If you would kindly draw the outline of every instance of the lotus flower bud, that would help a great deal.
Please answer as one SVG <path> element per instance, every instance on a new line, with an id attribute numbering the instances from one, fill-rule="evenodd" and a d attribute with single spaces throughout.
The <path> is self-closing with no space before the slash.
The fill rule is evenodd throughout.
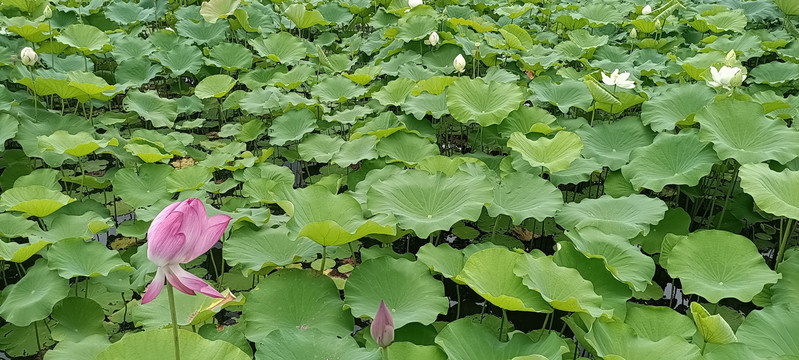
<path id="1" fill-rule="evenodd" d="M 651 14 L 653 10 L 651 6 L 650 5 L 646 5 L 642 10 L 641 12 L 643 15 L 647 15 Z"/>
<path id="2" fill-rule="evenodd" d="M 630 32 L 630 37 L 635 38 L 637 38 L 638 34 L 637 30 L 634 27 Z"/>
<path id="3" fill-rule="evenodd" d="M 456 71 L 460 73 L 465 71 L 466 62 L 465 59 L 462 54 L 460 54 L 453 60 L 453 65 Z"/>
<path id="4" fill-rule="evenodd" d="M 32 66 L 33 65 L 37 62 L 38 58 L 38 56 L 34 50 L 30 47 L 26 47 L 21 51 L 20 55 L 21 61 L 24 65 L 28 66 Z"/>
<path id="5" fill-rule="evenodd" d="M 662 27 L 662 23 L 660 19 L 659 19 L 655 21 L 655 28 L 657 29 L 661 29 Z"/>
<path id="6" fill-rule="evenodd" d="M 370 332 L 372 337 L 380 347 L 388 347 L 394 340 L 394 326 L 393 319 L 389 310 L 382 299 L 370 328 Z"/>
<path id="7" fill-rule="evenodd" d="M 429 42 L 431 46 L 435 46 L 439 41 L 439 35 L 435 31 L 431 33 L 429 37 Z"/>
<path id="8" fill-rule="evenodd" d="M 417 7 L 415 6 L 421 5 L 423 4 L 423 0 L 409 0 L 408 3 L 409 7 L 412 8 Z"/>
<path id="9" fill-rule="evenodd" d="M 43 16 L 48 19 L 52 17 L 52 10 L 49 4 L 45 7 L 43 11 Z"/>
<path id="10" fill-rule="evenodd" d="M 737 61 L 737 55 L 734 49 L 728 52 L 725 58 L 725 63 L 730 66 L 734 66 Z"/>

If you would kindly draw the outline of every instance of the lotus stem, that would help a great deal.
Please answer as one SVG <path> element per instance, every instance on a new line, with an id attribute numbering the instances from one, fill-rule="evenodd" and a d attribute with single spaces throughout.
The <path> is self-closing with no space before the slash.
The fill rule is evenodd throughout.
<path id="1" fill-rule="evenodd" d="M 739 171 L 739 167 L 735 166 L 732 182 L 726 194 L 724 204 L 721 211 L 720 218 L 716 226 L 716 230 L 720 227 L 723 222 L 728 204 L 732 192 L 734 188 L 737 181 Z"/>
<path id="2" fill-rule="evenodd" d="M 382 359 L 386 360 L 390 359 L 389 358 L 387 347 L 381 347 L 381 349 Z"/>
<path id="3" fill-rule="evenodd" d="M 320 270 L 323 274 L 325 269 L 326 255 L 326 246 L 323 245 L 322 248 L 323 248 L 322 252 L 322 256 Z"/>
<path id="4" fill-rule="evenodd" d="M 40 353 L 42 349 L 39 333 L 38 326 L 38 322 L 34 322 L 34 329 L 36 338 L 37 348 Z"/>
<path id="5" fill-rule="evenodd" d="M 498 228 L 499 222 L 501 215 L 501 214 L 497 216 L 494 223 L 491 240 L 493 241 L 495 238 L 496 233 Z"/>
<path id="6" fill-rule="evenodd" d="M 455 283 L 456 295 L 457 299 L 456 316 L 456 320 L 460 318 L 461 301 L 460 286 L 459 284 Z"/>
<path id="7" fill-rule="evenodd" d="M 173 287 L 168 281 L 166 285 L 167 289 L 170 309 L 172 324 L 175 355 L 175 360 L 180 360 L 180 352 L 179 339 L 178 326 L 176 312 Z"/>
<path id="8" fill-rule="evenodd" d="M 790 237 L 794 230 L 796 224 L 796 220 L 792 219 L 788 219 L 783 231 L 780 241 L 776 260 L 775 267 L 781 263 L 784 258 L 784 254 L 787 247 L 788 241 Z"/>
<path id="9" fill-rule="evenodd" d="M 501 341 L 503 336 L 505 322 L 507 317 L 505 309 L 502 309 L 502 316 L 499 331 L 498 340 Z"/>

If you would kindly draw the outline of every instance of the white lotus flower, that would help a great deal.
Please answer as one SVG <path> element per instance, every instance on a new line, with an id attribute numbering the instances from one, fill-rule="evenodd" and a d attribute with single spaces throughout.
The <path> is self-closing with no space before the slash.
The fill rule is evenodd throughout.
<path id="1" fill-rule="evenodd" d="M 439 41 L 440 39 L 438 34 L 435 31 L 431 33 L 428 40 L 431 46 L 435 46 Z"/>
<path id="2" fill-rule="evenodd" d="M 45 7 L 43 11 L 43 16 L 48 19 L 52 17 L 52 10 L 49 4 Z"/>
<path id="3" fill-rule="evenodd" d="M 651 6 L 650 5 L 646 5 L 642 10 L 641 12 L 643 15 L 647 15 L 652 13 L 653 10 Z"/>
<path id="4" fill-rule="evenodd" d="M 737 67 L 729 67 L 725 65 L 718 69 L 710 67 L 712 80 L 707 80 L 707 84 L 712 87 L 722 87 L 728 90 L 736 86 L 740 86 L 741 82 L 746 79 L 746 75 L 736 76 L 741 72 L 741 68 Z M 739 76 L 740 81 L 736 80 Z"/>
<path id="5" fill-rule="evenodd" d="M 421 5 L 423 4 L 423 0 L 409 0 L 408 3 L 409 7 L 412 8 L 417 7 L 415 6 Z"/>
<path id="6" fill-rule="evenodd" d="M 466 64 L 465 58 L 464 58 L 462 54 L 460 54 L 453 60 L 453 65 L 456 71 L 460 73 L 460 72 L 464 72 Z"/>
<path id="7" fill-rule="evenodd" d="M 619 69 L 615 69 L 609 76 L 602 72 L 602 79 L 603 83 L 613 86 L 617 86 L 621 88 L 628 89 L 633 89 L 635 86 L 635 82 L 627 79 L 631 76 L 629 72 L 619 73 Z"/>
<path id="8" fill-rule="evenodd" d="M 27 47 L 23 48 L 20 54 L 21 60 L 22 63 L 27 66 L 31 66 L 35 64 L 38 60 L 38 56 L 36 52 L 30 47 Z"/>

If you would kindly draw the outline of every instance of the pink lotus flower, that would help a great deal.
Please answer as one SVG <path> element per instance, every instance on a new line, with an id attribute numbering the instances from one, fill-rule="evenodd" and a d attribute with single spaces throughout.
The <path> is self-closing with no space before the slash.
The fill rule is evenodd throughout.
<path id="1" fill-rule="evenodd" d="M 229 216 L 220 214 L 208 218 L 203 204 L 200 199 L 194 198 L 171 204 L 159 213 L 152 223 L 148 231 L 148 258 L 159 267 L 155 276 L 142 298 L 141 304 L 145 304 L 158 296 L 167 281 L 178 290 L 189 295 L 194 295 L 198 292 L 211 297 L 220 298 L 225 297 L 203 280 L 183 269 L 180 264 L 189 262 L 209 250 L 220 238 L 231 219 Z"/>
<path id="2" fill-rule="evenodd" d="M 378 310 L 372 323 L 370 329 L 371 336 L 377 343 L 381 347 L 388 347 L 394 340 L 394 326 L 393 319 L 389 310 L 382 299 L 381 301 Z"/>

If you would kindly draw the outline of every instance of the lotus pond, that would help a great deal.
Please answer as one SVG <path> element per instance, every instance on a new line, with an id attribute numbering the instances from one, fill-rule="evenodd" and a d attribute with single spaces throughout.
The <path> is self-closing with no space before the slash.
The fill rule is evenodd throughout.
<path id="1" fill-rule="evenodd" d="M 208 0 L 2 0 L 0 12 L 0 358 L 60 360 L 85 359 L 334 360 L 575 360 L 783 360 L 799 358 L 799 249 L 795 233 L 799 212 L 799 133 L 793 125 L 799 114 L 799 2 L 792 0 Z"/>

